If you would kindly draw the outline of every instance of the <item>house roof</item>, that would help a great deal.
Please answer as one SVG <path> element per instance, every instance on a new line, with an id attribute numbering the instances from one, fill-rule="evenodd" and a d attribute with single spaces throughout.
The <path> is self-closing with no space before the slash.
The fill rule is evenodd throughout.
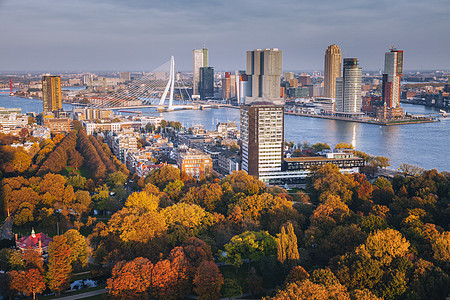
<path id="1" fill-rule="evenodd" d="M 16 243 L 17 246 L 21 249 L 38 248 L 39 246 L 39 241 L 41 241 L 41 247 L 43 248 L 48 247 L 49 243 L 53 241 L 53 239 L 43 233 L 34 234 L 34 232 L 33 231 L 32 235 L 20 238 Z"/>

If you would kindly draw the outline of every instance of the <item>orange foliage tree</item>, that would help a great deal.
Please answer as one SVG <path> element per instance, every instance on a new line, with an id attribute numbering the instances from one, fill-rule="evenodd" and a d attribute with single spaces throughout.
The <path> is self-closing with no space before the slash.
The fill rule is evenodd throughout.
<path id="1" fill-rule="evenodd" d="M 212 261 L 203 261 L 198 268 L 193 282 L 194 284 L 194 291 L 199 295 L 199 299 L 220 299 L 220 290 L 224 280 L 222 275 L 219 270 L 216 264 Z"/>

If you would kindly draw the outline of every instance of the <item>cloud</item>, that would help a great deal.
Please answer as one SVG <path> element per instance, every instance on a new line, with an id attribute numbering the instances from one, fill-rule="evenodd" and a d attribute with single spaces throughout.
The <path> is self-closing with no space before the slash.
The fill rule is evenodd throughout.
<path id="1" fill-rule="evenodd" d="M 175 55 L 179 69 L 190 70 L 192 63 L 192 49 L 207 46 L 210 50 L 210 63 L 218 69 L 225 70 L 242 69 L 245 65 L 245 51 L 254 48 L 277 47 L 283 50 L 284 68 L 294 70 L 322 69 L 324 51 L 329 44 L 335 43 L 341 46 L 344 56 L 358 57 L 363 68 L 378 69 L 382 67 L 384 53 L 392 43 L 405 50 L 405 68 L 450 68 L 449 39 L 450 17 L 450 6 L 447 0 L 431 0 L 427 1 L 409 0 L 388 1 L 344 0 L 340 1 L 324 0 L 309 1 L 293 0 L 230 0 L 226 1 L 210 0 L 96 0 L 40 0 L 0 1 L 0 27 L 9 29 L 0 31 L 0 39 L 7 42 L 0 49 L 0 57 L 10 57 L 2 63 L 4 68 L 13 70 L 44 69 L 101 69 L 105 70 L 130 69 L 149 69 L 162 63 L 171 55 Z"/>

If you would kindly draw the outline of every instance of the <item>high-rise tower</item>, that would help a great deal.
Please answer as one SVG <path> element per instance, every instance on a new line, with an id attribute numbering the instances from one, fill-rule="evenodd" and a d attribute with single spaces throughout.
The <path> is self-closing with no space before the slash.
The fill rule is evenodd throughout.
<path id="1" fill-rule="evenodd" d="M 42 80 L 43 102 L 43 112 L 49 112 L 58 111 L 62 109 L 61 85 L 60 76 L 55 76 L 45 75 Z"/>
<path id="2" fill-rule="evenodd" d="M 193 95 L 199 95 L 200 70 L 201 67 L 208 67 L 208 51 L 207 47 L 202 49 L 194 49 L 193 52 Z"/>
<path id="3" fill-rule="evenodd" d="M 283 156 L 284 128 L 284 100 L 280 96 L 280 82 L 282 71 L 282 52 L 277 49 L 267 49 L 263 50 L 247 51 L 247 73 L 251 89 L 250 96 L 246 98 L 245 105 L 242 105 L 240 111 L 241 123 L 241 137 L 242 169 L 250 175 L 257 177 L 261 180 L 267 181 L 276 173 L 281 171 L 281 167 Z"/>
<path id="4" fill-rule="evenodd" d="M 341 77 L 341 63 L 342 57 L 340 48 L 336 45 L 333 44 L 328 47 L 325 54 L 324 82 L 324 96 L 331 98 L 336 98 L 336 79 Z"/>
<path id="5" fill-rule="evenodd" d="M 246 98 L 246 104 L 256 101 L 269 101 L 279 105 L 284 104 L 284 99 L 280 97 L 280 90 L 281 88 L 280 83 L 282 71 L 282 51 L 276 48 L 271 49 L 258 49 L 251 51 L 247 51 L 247 68 L 246 72 L 249 77 L 250 85 L 251 83 L 251 95 Z"/>
<path id="6" fill-rule="evenodd" d="M 403 50 L 396 50 L 393 46 L 390 51 L 385 53 L 385 61 L 383 79 L 382 88 L 382 92 L 384 105 L 388 108 L 395 108 L 399 107 L 400 99 L 400 92 L 401 78 L 403 70 Z"/>
<path id="7" fill-rule="evenodd" d="M 335 113 L 342 113 L 349 116 L 361 113 L 361 107 L 362 103 L 361 94 L 362 69 L 358 65 L 358 60 L 355 58 L 344 58 L 343 65 L 343 77 L 336 79 L 336 90 Z"/>

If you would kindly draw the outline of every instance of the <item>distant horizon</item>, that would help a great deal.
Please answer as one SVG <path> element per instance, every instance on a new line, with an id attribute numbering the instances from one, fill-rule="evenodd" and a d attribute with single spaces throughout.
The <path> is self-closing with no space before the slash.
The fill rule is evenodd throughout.
<path id="1" fill-rule="evenodd" d="M 44 73 L 57 74 L 55 73 L 62 74 L 89 73 L 108 73 L 129 72 L 133 73 L 142 72 L 156 72 L 158 71 L 146 70 L 98 70 L 94 71 L 90 70 L 63 70 L 65 71 L 57 70 L 48 70 L 44 71 L 40 70 L 30 70 L 28 71 L 24 70 L 10 71 L 6 70 L 4 71 L 0 71 L 0 76 L 19 75 L 25 75 L 30 72 L 33 75 L 39 75 Z M 404 69 L 403 74 L 407 73 L 416 72 L 422 72 L 420 73 L 429 72 L 448 72 L 449 74 L 444 74 L 444 76 L 450 75 L 450 70 L 450 69 Z M 291 70 L 283 70 L 283 74 L 287 72 L 300 73 L 315 72 L 319 72 L 323 73 L 324 70 L 315 69 L 303 70 Z M 214 72 L 233 72 L 237 70 L 245 70 L 245 68 L 239 69 L 214 70 Z M 375 70 L 363 69 L 363 72 L 367 72 L 371 73 L 380 71 L 380 69 Z M 176 70 L 177 72 L 186 73 L 192 73 L 192 70 Z"/>

